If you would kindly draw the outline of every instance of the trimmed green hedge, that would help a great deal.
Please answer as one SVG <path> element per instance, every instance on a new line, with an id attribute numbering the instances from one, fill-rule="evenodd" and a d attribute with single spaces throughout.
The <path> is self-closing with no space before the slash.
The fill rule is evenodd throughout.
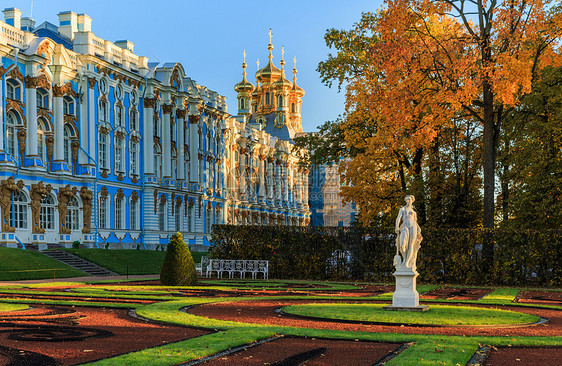
<path id="1" fill-rule="evenodd" d="M 320 279 L 362 279 L 391 282 L 394 269 L 392 262 L 395 251 L 395 234 L 393 229 L 302 227 L 252 226 L 214 225 L 210 253 L 211 258 L 236 259 L 266 259 L 270 261 L 270 276 L 277 278 Z M 423 227 L 422 232 L 423 238 L 417 264 L 421 282 L 437 283 L 560 286 L 562 280 L 562 230 L 546 230 L 542 231 L 516 230 L 453 229 Z M 484 273 L 480 248 L 485 237 L 494 241 L 494 264 L 492 273 Z"/>

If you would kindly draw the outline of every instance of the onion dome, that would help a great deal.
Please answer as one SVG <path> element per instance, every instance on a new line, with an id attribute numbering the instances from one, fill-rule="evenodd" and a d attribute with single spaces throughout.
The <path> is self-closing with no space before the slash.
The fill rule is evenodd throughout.
<path id="1" fill-rule="evenodd" d="M 271 40 L 272 34 L 270 29 L 269 35 L 270 37 L 270 42 L 268 45 L 269 54 L 268 58 L 268 62 L 266 66 L 256 72 L 256 78 L 259 82 L 264 83 L 271 83 L 281 77 L 281 70 L 273 65 L 272 58 L 273 58 L 272 54 L 273 46 Z"/>
<path id="2" fill-rule="evenodd" d="M 289 89 L 292 87 L 292 83 L 288 80 L 285 77 L 284 65 L 285 65 L 284 57 L 282 56 L 281 65 L 281 75 L 279 79 L 273 84 L 274 87 L 278 89 Z M 282 47 L 282 54 L 283 56 L 284 55 L 284 51 Z"/>
<path id="3" fill-rule="evenodd" d="M 303 89 L 297 85 L 296 79 L 297 80 L 296 76 L 297 72 L 296 65 L 296 57 L 294 58 L 294 62 L 293 75 L 294 73 L 293 81 L 292 92 L 296 93 L 298 97 L 300 97 L 304 96 L 305 93 Z"/>
<path id="4" fill-rule="evenodd" d="M 251 83 L 247 81 L 246 75 L 247 75 L 246 71 L 247 65 L 245 62 L 245 57 L 246 55 L 244 50 L 244 61 L 242 65 L 243 69 L 243 80 L 234 86 L 234 90 L 238 93 L 246 92 L 249 93 L 253 91 L 255 87 Z"/>

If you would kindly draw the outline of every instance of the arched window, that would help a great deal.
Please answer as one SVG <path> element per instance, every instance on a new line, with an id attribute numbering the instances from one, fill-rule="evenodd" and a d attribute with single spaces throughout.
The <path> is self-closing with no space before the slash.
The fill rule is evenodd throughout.
<path id="1" fill-rule="evenodd" d="M 133 175 L 138 175 L 139 173 L 138 169 L 139 165 L 138 156 L 139 158 L 139 144 L 136 142 L 131 142 L 130 145 L 130 151 L 129 149 L 130 157 L 129 159 L 130 163 L 130 174 Z"/>
<path id="2" fill-rule="evenodd" d="M 108 147 L 109 140 L 108 135 L 102 132 L 99 133 L 98 148 L 98 157 L 99 167 L 102 169 L 109 169 L 109 162 L 108 157 L 109 145 Z"/>
<path id="3" fill-rule="evenodd" d="M 244 110 L 242 109 L 246 109 L 245 102 L 246 101 L 245 98 L 241 97 L 243 98 L 240 98 L 240 104 L 239 109 Z"/>
<path id="4" fill-rule="evenodd" d="M 109 216 L 108 207 L 109 209 L 108 202 L 108 197 L 106 196 L 101 196 L 99 200 L 99 227 L 103 229 L 108 227 L 108 220 Z"/>
<path id="5" fill-rule="evenodd" d="M 175 232 L 181 232 L 182 228 L 182 218 L 181 205 L 181 201 L 180 203 L 176 205 L 174 215 L 175 213 Z"/>
<path id="6" fill-rule="evenodd" d="M 177 141 L 177 133 L 176 124 L 174 123 L 170 123 L 170 137 L 171 141 Z"/>
<path id="7" fill-rule="evenodd" d="M 125 143 L 123 138 L 117 137 L 115 140 L 115 156 L 114 154 L 115 162 L 115 168 L 116 172 L 124 172 L 125 150 Z"/>
<path id="8" fill-rule="evenodd" d="M 54 230 L 55 226 L 55 201 L 52 195 L 50 194 L 43 198 L 41 202 L 40 221 L 40 225 L 42 229 L 49 230 Z"/>
<path id="9" fill-rule="evenodd" d="M 99 102 L 98 118 L 100 122 L 108 122 L 109 120 L 108 111 L 108 105 L 107 101 L 103 100 Z"/>
<path id="10" fill-rule="evenodd" d="M 129 207 L 129 225 L 131 230 L 139 230 L 139 199 L 135 200 L 131 199 Z"/>
<path id="11" fill-rule="evenodd" d="M 71 138 L 72 136 L 72 132 L 69 126 L 65 124 L 64 129 L 64 160 L 70 168 L 71 165 L 72 167 L 72 151 L 71 146 L 72 142 Z"/>
<path id="12" fill-rule="evenodd" d="M 66 115 L 73 115 L 75 114 L 74 101 L 73 99 L 67 96 L 66 95 L 63 99 L 63 113 Z"/>
<path id="13" fill-rule="evenodd" d="M 160 120 L 158 116 L 155 116 L 153 120 L 154 136 L 160 137 Z"/>
<path id="14" fill-rule="evenodd" d="M 6 152 L 12 156 L 16 156 L 17 148 L 17 136 L 16 125 L 18 121 L 16 115 L 12 112 L 8 112 L 6 120 Z"/>
<path id="15" fill-rule="evenodd" d="M 162 163 L 162 155 L 160 147 L 158 144 L 154 144 L 153 150 L 154 154 L 154 172 L 157 177 L 161 177 Z"/>
<path id="16" fill-rule="evenodd" d="M 13 211 L 11 217 L 11 226 L 17 229 L 27 229 L 28 207 L 28 201 L 27 196 L 22 191 L 13 193 Z"/>
<path id="17" fill-rule="evenodd" d="M 46 129 L 45 127 L 46 125 L 43 119 L 39 118 L 37 124 L 37 150 L 39 159 L 44 163 L 42 164 L 46 164 L 47 161 L 46 156 L 46 134 L 45 136 Z"/>
<path id="18" fill-rule="evenodd" d="M 270 93 L 268 92 L 266 92 L 265 97 L 265 105 L 269 105 L 270 103 Z"/>
<path id="19" fill-rule="evenodd" d="M 160 202 L 159 206 L 158 215 L 158 227 L 160 231 L 166 231 L 166 202 Z"/>
<path id="20" fill-rule="evenodd" d="M 135 131 L 138 130 L 137 123 L 138 114 L 135 109 L 130 112 L 129 121 L 129 128 L 131 131 Z"/>
<path id="21" fill-rule="evenodd" d="M 291 113 L 296 113 L 296 110 L 295 103 L 291 103 Z"/>
<path id="22" fill-rule="evenodd" d="M 78 199 L 74 197 L 70 199 L 67 205 L 67 211 L 65 224 L 65 228 L 72 230 L 79 230 L 80 226 L 80 211 Z"/>
<path id="23" fill-rule="evenodd" d="M 122 198 L 116 198 L 115 201 L 115 213 L 114 211 L 115 217 L 114 216 L 115 221 L 115 229 L 125 229 L 125 201 L 124 197 Z"/>
<path id="24" fill-rule="evenodd" d="M 43 108 L 48 109 L 49 107 L 49 98 L 48 94 L 45 90 L 41 89 L 37 89 L 36 92 L 36 99 L 37 107 L 39 108 Z"/>
<path id="25" fill-rule="evenodd" d="M 218 205 L 215 208 L 215 224 L 220 224 L 222 223 L 221 212 L 221 211 Z"/>
<path id="26" fill-rule="evenodd" d="M 8 80 L 6 83 L 7 90 L 6 91 L 6 95 L 8 99 L 17 100 L 21 100 L 21 87 L 19 83 L 17 81 L 13 80 Z"/>
<path id="27" fill-rule="evenodd" d="M 278 97 L 278 107 L 283 107 L 283 97 L 284 96 L 280 95 Z"/>

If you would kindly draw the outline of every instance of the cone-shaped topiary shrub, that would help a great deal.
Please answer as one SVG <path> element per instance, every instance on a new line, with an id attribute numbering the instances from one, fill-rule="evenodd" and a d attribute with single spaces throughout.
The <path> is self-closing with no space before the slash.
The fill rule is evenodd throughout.
<path id="1" fill-rule="evenodd" d="M 167 286 L 194 285 L 197 283 L 197 274 L 194 261 L 192 255 L 184 241 L 181 233 L 178 232 L 171 237 L 162 266 L 160 278 L 161 284 Z"/>

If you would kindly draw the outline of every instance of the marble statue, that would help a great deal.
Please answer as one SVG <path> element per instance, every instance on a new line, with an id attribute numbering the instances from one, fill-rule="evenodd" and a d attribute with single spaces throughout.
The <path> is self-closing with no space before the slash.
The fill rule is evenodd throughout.
<path id="1" fill-rule="evenodd" d="M 406 205 L 400 208 L 396 221 L 396 226 L 395 230 L 397 234 L 396 243 L 397 251 L 394 260 L 394 264 L 397 270 L 404 270 L 408 269 L 414 272 L 416 271 L 416 264 L 417 254 L 420 248 L 422 239 L 421 230 L 417 222 L 417 215 L 412 206 L 415 199 L 413 195 L 407 195 L 405 198 Z"/>

